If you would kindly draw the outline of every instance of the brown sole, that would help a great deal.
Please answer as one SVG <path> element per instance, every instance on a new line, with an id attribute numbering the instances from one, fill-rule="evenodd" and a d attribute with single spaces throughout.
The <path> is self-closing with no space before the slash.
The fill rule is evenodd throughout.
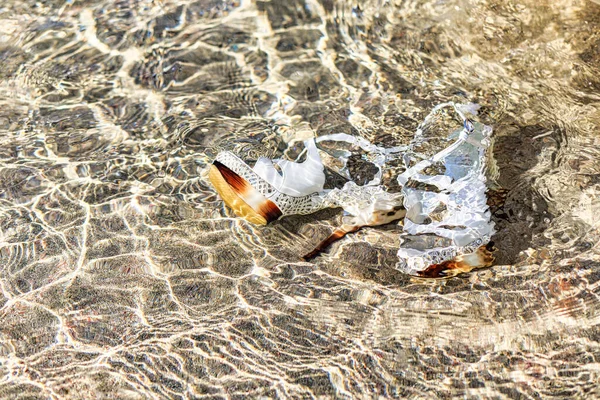
<path id="1" fill-rule="evenodd" d="M 473 269 L 487 267 L 492 265 L 495 259 L 492 253 L 494 249 L 492 241 L 487 245 L 481 246 L 474 252 L 470 254 L 459 255 L 453 259 L 437 264 L 432 264 L 424 270 L 418 272 L 418 276 L 425 278 L 445 278 L 455 276 L 461 273 L 469 272 Z"/>
<path id="2" fill-rule="evenodd" d="M 234 191 L 231 185 L 227 182 L 222 174 L 215 165 L 211 165 L 208 178 L 221 198 L 229 208 L 231 208 L 236 215 L 254 224 L 261 225 L 266 225 L 268 221 L 265 217 L 261 215 L 256 211 L 237 194 Z M 267 201 L 266 197 L 264 200 Z"/>

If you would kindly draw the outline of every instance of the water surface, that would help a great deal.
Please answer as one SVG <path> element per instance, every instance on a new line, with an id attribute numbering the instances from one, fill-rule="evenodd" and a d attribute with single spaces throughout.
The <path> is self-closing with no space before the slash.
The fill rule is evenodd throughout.
<path id="1" fill-rule="evenodd" d="M 594 0 L 383 1 L 281 0 L 264 1 L 192 0 L 51 1 L 5 0 L 0 7 L 0 391 L 2 398 L 158 398 L 502 398 L 600 398 L 600 231 L 600 5 Z M 489 195 L 496 229 L 497 265 L 446 281 L 415 281 L 396 269 L 400 225 L 367 228 L 340 241 L 311 264 L 298 260 L 338 224 L 342 214 L 334 209 L 309 216 L 286 218 L 262 229 L 249 225 L 227 210 L 208 183 L 205 168 L 219 151 L 228 149 L 249 157 L 295 155 L 294 140 L 339 132 L 361 136 L 384 146 L 408 144 L 418 123 L 436 105 L 447 100 L 481 104 L 481 121 L 495 128 Z"/>

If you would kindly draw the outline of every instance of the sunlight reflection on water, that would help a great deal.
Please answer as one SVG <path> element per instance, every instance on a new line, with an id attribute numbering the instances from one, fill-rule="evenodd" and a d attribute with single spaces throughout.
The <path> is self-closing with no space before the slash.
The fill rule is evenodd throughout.
<path id="1" fill-rule="evenodd" d="M 442 397 L 509 398 L 532 397 L 598 397 L 600 259 L 599 238 L 600 6 L 593 0 L 529 1 L 370 1 L 359 2 L 320 0 L 266 1 L 191 0 L 183 1 L 8 1 L 0 6 L 0 368 L 0 397 L 81 398 L 87 395 L 130 398 L 305 398 Z M 294 155 L 293 140 L 342 132 L 390 147 L 409 143 L 418 124 L 435 104 L 450 101 L 480 103 L 482 122 L 495 128 L 489 196 L 496 229 L 497 265 L 444 281 L 416 281 L 396 270 L 399 226 L 365 229 L 339 242 L 310 264 L 298 260 L 339 223 L 341 214 L 334 210 L 287 218 L 263 228 L 252 227 L 225 208 L 209 184 L 204 170 L 221 149 L 248 157 Z M 392 187 L 399 165 L 383 178 Z M 356 173 L 366 166 L 356 159 Z"/>

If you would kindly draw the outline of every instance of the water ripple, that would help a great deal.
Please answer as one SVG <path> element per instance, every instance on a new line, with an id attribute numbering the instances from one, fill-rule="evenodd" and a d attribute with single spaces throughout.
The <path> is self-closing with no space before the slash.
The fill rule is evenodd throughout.
<path id="1" fill-rule="evenodd" d="M 600 254 L 599 150 L 600 99 L 599 6 L 595 0 L 522 1 L 419 1 L 235 0 L 40 2 L 10 0 L 0 6 L 0 377 L 0 398 L 81 398 L 83 392 L 100 397 L 147 398 L 494 398 L 598 398 Z M 299 259 L 339 225 L 341 214 L 335 210 L 287 218 L 260 229 L 250 225 L 225 208 L 208 182 L 206 168 L 220 150 L 231 150 L 244 158 L 298 156 L 303 138 L 343 132 L 386 146 L 407 145 L 419 123 L 433 106 L 446 100 L 481 104 L 480 119 L 494 128 L 489 193 L 497 250 L 495 266 L 446 280 L 427 281 L 408 277 L 396 269 L 399 225 L 366 228 L 334 244 L 310 264 Z M 367 179 L 369 164 L 359 156 L 352 160 L 357 178 Z M 400 165 L 392 165 L 383 178 L 393 191 Z M 443 136 L 430 129 L 422 150 L 430 150 Z"/>

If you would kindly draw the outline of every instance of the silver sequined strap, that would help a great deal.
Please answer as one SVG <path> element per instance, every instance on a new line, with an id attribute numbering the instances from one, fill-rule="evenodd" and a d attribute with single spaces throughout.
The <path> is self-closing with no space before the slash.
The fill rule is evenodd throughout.
<path id="1" fill-rule="evenodd" d="M 322 199 L 317 193 L 304 196 L 291 196 L 280 192 L 272 185 L 261 177 L 249 166 L 242 160 L 234 154 L 228 151 L 224 151 L 217 155 L 216 160 L 230 169 L 249 183 L 255 189 L 268 199 L 274 202 L 281 211 L 283 215 L 304 214 L 310 214 L 326 207 Z"/>

